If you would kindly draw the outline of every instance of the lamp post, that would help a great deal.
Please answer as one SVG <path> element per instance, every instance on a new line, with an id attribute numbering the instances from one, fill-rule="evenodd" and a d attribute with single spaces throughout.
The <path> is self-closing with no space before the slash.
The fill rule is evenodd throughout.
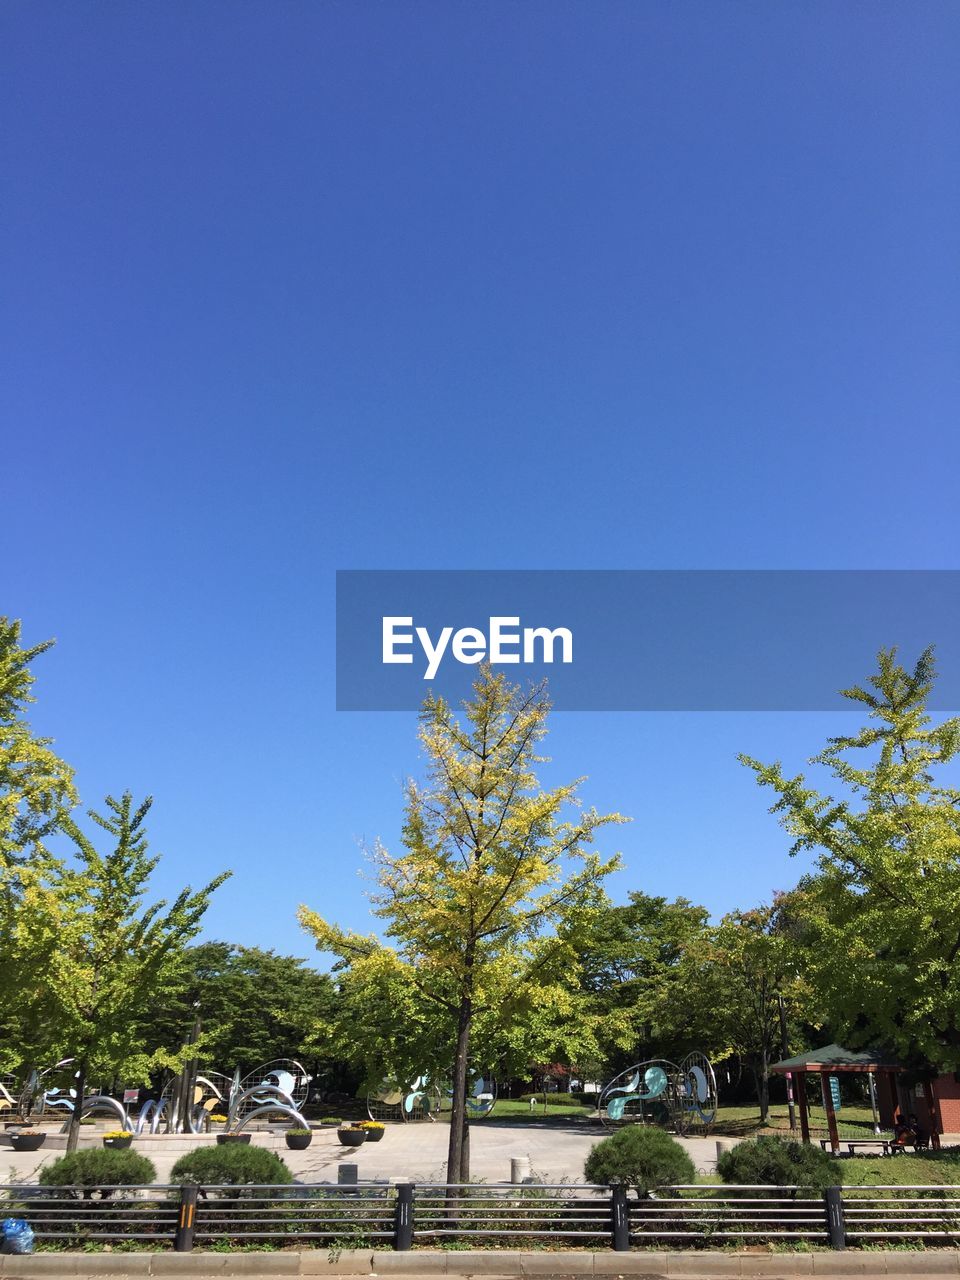
<path id="1" fill-rule="evenodd" d="M 785 1060 L 789 1054 L 786 1017 L 784 1001 L 782 995 L 778 993 L 778 1007 L 782 1055 Z M 795 1131 L 797 1126 L 796 1121 L 796 1111 L 794 1099 L 792 1073 L 788 1071 L 785 1076 L 788 1107 L 789 1123 L 791 1131 Z"/>

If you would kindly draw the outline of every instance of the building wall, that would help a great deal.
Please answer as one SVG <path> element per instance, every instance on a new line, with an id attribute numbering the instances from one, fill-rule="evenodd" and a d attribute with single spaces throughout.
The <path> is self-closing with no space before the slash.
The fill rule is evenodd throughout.
<path id="1" fill-rule="evenodd" d="M 934 1083 L 934 1093 L 938 1108 L 941 1128 L 941 1132 L 956 1134 L 960 1134 L 960 1084 L 954 1074 L 940 1075 Z"/>

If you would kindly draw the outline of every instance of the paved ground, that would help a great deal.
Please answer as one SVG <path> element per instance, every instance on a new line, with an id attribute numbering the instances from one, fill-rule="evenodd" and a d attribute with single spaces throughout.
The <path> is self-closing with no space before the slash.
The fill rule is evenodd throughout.
<path id="1" fill-rule="evenodd" d="M 306 1181 L 337 1181 L 337 1167 L 344 1162 L 356 1162 L 360 1179 L 409 1178 L 419 1182 L 443 1181 L 449 1130 L 445 1124 L 388 1125 L 383 1141 L 356 1149 L 340 1146 L 334 1128 L 316 1130 L 311 1147 L 302 1153 L 283 1149 L 281 1153 L 296 1176 Z M 603 1130 L 585 1132 L 580 1126 L 562 1127 L 554 1125 L 498 1125 L 494 1119 L 471 1127 L 471 1176 L 497 1182 L 510 1179 L 512 1157 L 529 1157 L 533 1173 L 544 1181 L 583 1180 L 583 1163 L 592 1146 L 604 1136 Z M 33 1181 L 39 1168 L 63 1152 L 43 1149 L 35 1154 L 15 1153 L 5 1146 L 0 1152 L 0 1181 Z M 704 1138 L 681 1139 L 700 1172 L 712 1171 L 716 1157 L 716 1140 Z M 178 1155 L 165 1152 L 163 1139 L 133 1144 L 155 1163 L 159 1182 L 165 1179 Z"/>

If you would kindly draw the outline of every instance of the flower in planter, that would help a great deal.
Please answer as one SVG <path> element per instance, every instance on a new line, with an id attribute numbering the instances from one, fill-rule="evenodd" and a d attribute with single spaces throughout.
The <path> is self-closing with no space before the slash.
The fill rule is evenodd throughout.
<path id="1" fill-rule="evenodd" d="M 108 1131 L 102 1135 L 105 1140 L 111 1139 L 109 1140 L 117 1139 L 121 1140 L 126 1139 L 131 1139 L 135 1136 L 132 1131 L 122 1130 Z"/>
<path id="2" fill-rule="evenodd" d="M 298 1126 L 294 1126 L 287 1129 L 285 1132 L 290 1135 L 301 1136 L 312 1135 L 312 1129 Z"/>
<path id="3" fill-rule="evenodd" d="M 385 1129 L 385 1125 L 381 1122 L 367 1120 L 356 1123 L 355 1127 L 363 1129 L 367 1131 L 380 1131 Z"/>

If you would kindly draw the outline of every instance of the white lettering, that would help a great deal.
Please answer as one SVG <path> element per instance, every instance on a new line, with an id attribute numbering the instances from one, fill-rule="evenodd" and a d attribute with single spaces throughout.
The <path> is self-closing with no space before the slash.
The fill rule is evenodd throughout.
<path id="1" fill-rule="evenodd" d="M 384 664 L 413 664 L 413 653 L 402 651 L 418 641 L 428 662 L 422 678 L 429 680 L 435 679 L 449 646 L 453 659 L 462 664 L 476 664 L 482 662 L 488 651 L 491 664 L 532 664 L 539 661 L 550 664 L 557 660 L 565 664 L 573 662 L 573 634 L 568 628 L 520 628 L 520 617 L 496 615 L 489 618 L 489 639 L 482 629 L 464 626 L 455 632 L 452 626 L 442 627 L 435 643 L 426 626 L 413 627 L 413 616 L 382 616 L 382 660 Z"/>
<path id="2" fill-rule="evenodd" d="M 460 630 L 455 635 L 452 648 L 453 655 L 457 661 L 466 664 L 480 663 L 486 652 L 486 638 L 481 630 L 467 627 Z"/>
<path id="3" fill-rule="evenodd" d="M 416 633 L 428 659 L 428 665 L 423 678 L 429 680 L 435 676 L 450 638 L 453 633 L 453 627 L 446 627 L 442 629 L 437 645 L 433 647 L 428 631 L 422 627 L 416 627 Z"/>
<path id="4" fill-rule="evenodd" d="M 535 642 L 539 637 L 543 643 L 543 663 L 554 663 L 554 640 L 559 637 L 562 645 L 562 653 L 561 662 L 565 664 L 572 663 L 572 651 L 573 639 L 571 630 L 562 627 L 552 630 L 545 628 L 524 628 L 524 663 L 532 663 L 536 661 Z"/>
<path id="5" fill-rule="evenodd" d="M 505 652 L 501 645 L 519 645 L 520 641 L 519 631 L 512 633 L 506 632 L 501 628 L 511 626 L 519 628 L 520 617 L 497 616 L 490 618 L 490 659 L 491 663 L 511 664 L 520 662 L 520 652 L 512 653 Z"/>
<path id="6" fill-rule="evenodd" d="M 412 626 L 413 617 L 391 616 L 383 616 L 382 621 L 382 663 L 387 664 L 413 664 L 413 653 L 401 654 L 396 652 L 396 644 L 412 644 L 413 636 L 411 632 L 403 634 L 397 634 L 395 629 L 399 626 Z"/>

